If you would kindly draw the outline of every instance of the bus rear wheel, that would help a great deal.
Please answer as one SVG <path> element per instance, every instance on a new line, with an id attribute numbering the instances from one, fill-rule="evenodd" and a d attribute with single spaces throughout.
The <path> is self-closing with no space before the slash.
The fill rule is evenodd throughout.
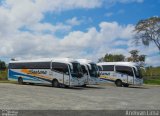
<path id="1" fill-rule="evenodd" d="M 116 80 L 115 84 L 116 84 L 117 87 L 122 87 L 122 81 L 120 80 Z"/>
<path id="2" fill-rule="evenodd" d="M 123 84 L 124 87 L 129 87 L 129 84 Z"/>
<path id="3" fill-rule="evenodd" d="M 83 85 L 81 86 L 83 87 L 87 87 L 87 85 L 85 84 Z"/>
<path id="4" fill-rule="evenodd" d="M 60 85 L 58 81 L 57 80 L 53 80 L 52 83 L 52 87 L 57 87 L 57 89 Z"/>
<path id="5" fill-rule="evenodd" d="M 18 83 L 22 85 L 23 84 L 23 80 L 22 77 L 19 77 L 18 79 Z"/>

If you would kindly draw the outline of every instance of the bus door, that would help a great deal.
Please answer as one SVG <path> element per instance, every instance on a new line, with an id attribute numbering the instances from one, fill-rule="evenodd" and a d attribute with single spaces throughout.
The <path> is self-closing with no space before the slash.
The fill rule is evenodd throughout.
<path id="1" fill-rule="evenodd" d="M 138 67 L 133 67 L 135 77 L 134 75 L 134 84 L 137 85 L 142 85 L 143 84 L 143 80 L 141 72 L 140 67 L 136 66 Z M 143 68 L 143 70 L 144 70 L 144 69 Z"/>
<path id="2" fill-rule="evenodd" d="M 89 72 L 86 65 L 81 65 L 81 66 L 83 73 L 83 74 L 85 78 L 85 83 L 88 84 L 89 84 Z"/>
<path id="3" fill-rule="evenodd" d="M 121 79 L 122 81 L 122 82 L 130 84 L 134 84 L 134 75 L 132 67 L 126 66 L 116 66 L 117 77 Z"/>
<path id="4" fill-rule="evenodd" d="M 56 78 L 59 82 L 60 83 L 65 85 L 69 85 L 69 80 L 70 82 L 69 77 L 69 72 L 68 65 L 64 63 L 53 62 L 52 64 L 53 78 Z"/>

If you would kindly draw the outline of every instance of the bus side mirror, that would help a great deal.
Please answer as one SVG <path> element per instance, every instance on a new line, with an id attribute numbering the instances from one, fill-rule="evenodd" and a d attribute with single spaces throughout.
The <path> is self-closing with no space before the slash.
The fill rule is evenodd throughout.
<path id="1" fill-rule="evenodd" d="M 69 75 L 69 72 L 63 72 L 68 75 Z"/>

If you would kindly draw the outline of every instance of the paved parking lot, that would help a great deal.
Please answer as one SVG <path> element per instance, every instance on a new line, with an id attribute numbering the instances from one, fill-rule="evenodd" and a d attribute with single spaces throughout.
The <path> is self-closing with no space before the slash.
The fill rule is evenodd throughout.
<path id="1" fill-rule="evenodd" d="M 124 109 L 122 110 L 131 109 L 152 109 L 156 110 L 160 109 L 160 87 L 150 87 L 150 86 L 138 88 L 122 88 L 124 87 L 119 88 L 114 86 L 93 86 L 85 88 L 53 88 L 48 86 L 30 85 L 23 85 L 4 83 L 0 83 L 0 109 L 7 109 L 24 110 L 22 109 L 28 110 L 32 109 L 37 110 L 51 110 L 56 109 L 63 110 L 61 109 L 86 110 L 96 110 L 111 109 L 115 110 Z"/>

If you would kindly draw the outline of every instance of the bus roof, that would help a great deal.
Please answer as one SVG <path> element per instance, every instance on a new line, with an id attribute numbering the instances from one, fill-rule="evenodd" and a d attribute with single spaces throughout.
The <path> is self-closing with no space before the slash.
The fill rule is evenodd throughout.
<path id="1" fill-rule="evenodd" d="M 133 67 L 138 66 L 138 64 L 133 62 L 99 62 L 101 63 L 97 63 L 97 65 L 118 65 L 125 66 L 129 66 Z"/>
<path id="2" fill-rule="evenodd" d="M 90 64 L 88 63 L 97 64 L 91 61 L 92 60 L 85 59 L 75 59 L 81 64 Z"/>
<path id="3" fill-rule="evenodd" d="M 42 59 L 38 59 L 24 60 L 11 61 L 8 63 L 18 63 L 31 62 L 52 62 L 50 61 L 54 62 L 58 62 L 67 63 L 75 62 L 79 63 L 77 61 L 71 58 L 40 58 Z"/>

